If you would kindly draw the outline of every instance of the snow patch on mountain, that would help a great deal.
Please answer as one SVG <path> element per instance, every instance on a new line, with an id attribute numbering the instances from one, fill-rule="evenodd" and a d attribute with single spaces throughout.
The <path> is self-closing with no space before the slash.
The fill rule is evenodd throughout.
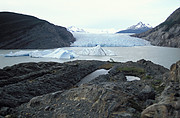
<path id="1" fill-rule="evenodd" d="M 86 32 L 84 29 L 75 27 L 76 26 L 69 26 L 71 27 L 67 27 L 67 30 L 71 32 Z"/>
<path id="2" fill-rule="evenodd" d="M 140 33 L 145 32 L 152 28 L 153 27 L 148 24 L 145 24 L 141 22 L 140 22 L 135 25 L 129 27 L 125 30 L 122 30 L 116 33 L 136 33 L 136 34 Z"/>
<path id="3" fill-rule="evenodd" d="M 153 27 L 148 24 L 145 24 L 141 22 L 140 22 L 135 25 L 129 27 L 126 29 L 135 29 L 133 30 L 138 29 L 147 28 L 151 28 Z"/>

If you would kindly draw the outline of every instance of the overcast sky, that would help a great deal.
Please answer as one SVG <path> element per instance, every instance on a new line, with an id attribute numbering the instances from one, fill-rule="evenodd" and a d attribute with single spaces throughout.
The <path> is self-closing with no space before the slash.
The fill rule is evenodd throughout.
<path id="1" fill-rule="evenodd" d="M 0 0 L 0 11 L 9 11 L 26 14 L 35 16 L 41 19 L 46 20 L 54 24 L 63 26 L 67 27 L 68 26 L 74 26 L 82 28 L 107 29 L 112 28 L 119 29 L 123 29 L 128 27 L 141 21 L 144 23 L 148 23 L 153 26 L 157 25 L 164 21 L 170 14 L 180 6 L 180 0 Z"/>

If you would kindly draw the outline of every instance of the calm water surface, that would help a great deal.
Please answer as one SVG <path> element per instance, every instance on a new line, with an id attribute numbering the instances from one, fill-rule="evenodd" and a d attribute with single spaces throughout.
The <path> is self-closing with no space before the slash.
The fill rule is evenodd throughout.
<path id="1" fill-rule="evenodd" d="M 68 60 L 57 59 L 47 58 L 40 58 L 22 57 L 5 57 L 1 55 L 9 53 L 12 51 L 12 52 L 21 51 L 19 50 L 0 50 L 0 68 L 2 68 L 6 66 L 10 66 L 15 64 L 27 62 L 39 62 L 41 61 L 48 62 L 50 61 L 64 63 L 62 62 L 77 60 L 99 60 L 106 61 L 110 60 L 110 58 L 117 62 L 136 61 L 142 59 L 150 60 L 151 61 L 157 64 L 159 64 L 167 68 L 170 68 L 171 65 L 177 61 L 180 60 L 180 48 L 169 48 L 165 47 L 147 46 L 141 46 L 137 47 L 104 47 L 102 48 L 107 49 L 115 52 L 116 56 L 87 56 L 79 55 L 79 57 L 74 59 Z M 78 54 L 81 50 L 89 47 L 67 47 L 63 49 L 68 49 L 73 50 Z"/>

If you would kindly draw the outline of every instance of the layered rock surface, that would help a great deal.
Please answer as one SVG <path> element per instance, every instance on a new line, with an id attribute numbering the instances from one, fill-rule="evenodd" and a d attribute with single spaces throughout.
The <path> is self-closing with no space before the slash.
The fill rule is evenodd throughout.
<path id="1" fill-rule="evenodd" d="M 60 64 L 62 63 L 48 62 L 50 63 L 45 62 L 35 63 L 24 63 L 12 66 L 13 67 L 5 67 L 4 69 L 0 69 L 0 108 L 5 107 L 9 107 L 11 108 L 16 107 L 23 103 L 27 102 L 33 97 L 57 91 L 71 88 L 77 83 L 85 76 L 90 73 L 96 70 L 102 63 L 103 62 L 93 61 L 74 61 L 76 62 L 71 62 Z"/>
<path id="2" fill-rule="evenodd" d="M 152 45 L 161 46 L 171 47 L 175 47 L 180 48 L 180 8 L 179 8 L 173 12 L 167 19 L 167 20 L 162 23 L 154 28 L 146 32 L 138 34 L 132 35 L 133 36 L 145 39 L 151 42 Z"/>
<path id="3" fill-rule="evenodd" d="M 142 110 L 154 102 L 155 98 L 162 90 L 158 88 L 160 84 L 162 84 L 163 80 L 159 78 L 169 70 L 159 65 L 154 64 L 149 61 L 141 60 L 137 62 L 116 63 L 93 61 L 79 61 L 71 62 L 63 64 L 53 63 L 31 63 L 19 64 L 11 67 L 7 67 L 1 70 L 1 84 L 1 107 L 0 113 L 4 116 L 10 114 L 11 116 L 26 117 L 79 117 L 83 115 L 87 117 L 139 117 Z M 88 84 L 84 84 L 78 87 L 74 86 L 77 83 L 86 75 L 91 72 L 102 68 L 107 69 L 111 69 L 107 75 L 102 75 L 98 77 L 89 83 Z M 143 79 L 140 81 L 127 82 L 125 76 L 130 75 L 141 77 Z M 19 105 L 26 102 L 29 102 L 20 106 Z M 18 73 L 17 68 L 19 68 L 19 72 Z M 13 107 L 17 107 L 14 110 Z"/>
<path id="4" fill-rule="evenodd" d="M 7 80 L 6 83 L 1 85 L 1 95 L 4 99 L 4 103 L 9 103 L 11 100 L 11 104 L 18 99 L 22 100 L 30 94 L 32 96 L 25 100 L 24 104 L 20 103 L 14 108 L 11 106 L 4 105 L 1 103 L 0 115 L 8 117 L 17 117 L 21 118 L 28 117 L 35 117 L 42 118 L 46 117 L 59 118 L 77 118 L 81 117 L 88 118 L 100 117 L 109 118 L 140 118 L 138 117 L 147 118 L 168 118 L 170 117 L 175 118 L 179 117 L 180 110 L 179 106 L 179 88 L 180 62 L 178 62 L 171 67 L 171 71 L 161 66 L 145 60 L 141 60 L 137 62 L 117 63 L 112 62 L 90 61 L 75 61 L 62 64 L 54 63 L 27 63 L 5 68 L 1 70 L 1 82 Z M 105 75 L 101 75 L 88 83 L 77 86 L 75 85 L 86 75 L 98 69 L 105 69 L 109 70 L 109 73 Z M 125 76 L 134 76 L 142 78 L 138 81 L 127 81 Z M 37 76 L 32 74 L 32 69 L 36 72 L 48 69 L 47 73 Z M 30 74 L 29 78 L 22 80 L 22 70 Z M 17 67 L 20 67 L 19 73 L 14 74 Z M 12 80 L 16 80 L 19 82 L 8 83 L 8 81 L 12 82 Z M 25 94 L 17 94 L 23 90 Z M 16 88 L 24 86 L 21 90 Z M 11 88 L 15 85 L 16 90 Z M 15 79 L 10 76 L 16 76 Z M 22 86 L 18 86 L 20 82 Z M 29 74 L 25 74 L 26 77 Z"/>
<path id="5" fill-rule="evenodd" d="M 39 19 L 35 17 L 26 15 L 9 12 L 0 12 L 0 49 L 42 49 L 53 48 L 66 47 L 70 46 L 71 43 L 75 41 L 75 39 L 73 36 L 66 28 L 52 24 L 44 20 Z"/>

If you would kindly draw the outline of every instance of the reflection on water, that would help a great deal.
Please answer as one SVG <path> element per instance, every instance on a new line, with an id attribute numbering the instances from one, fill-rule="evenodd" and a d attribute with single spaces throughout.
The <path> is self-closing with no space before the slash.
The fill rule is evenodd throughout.
<path id="1" fill-rule="evenodd" d="M 139 79 L 141 78 L 134 76 L 126 76 L 127 81 L 141 80 Z"/>
<path id="2" fill-rule="evenodd" d="M 170 68 L 171 65 L 177 61 L 180 60 L 180 48 L 171 48 L 163 47 L 147 46 L 147 47 L 140 46 L 138 47 L 104 47 L 102 48 L 107 49 L 113 51 L 117 55 L 115 56 L 87 56 L 79 55 L 79 57 L 74 59 L 69 60 L 46 58 L 40 58 L 22 57 L 5 57 L 1 56 L 1 54 L 6 54 L 11 52 L 11 51 L 15 52 L 20 50 L 0 50 L 0 69 L 6 66 L 10 66 L 18 63 L 31 62 L 38 62 L 42 61 L 47 62 L 51 61 L 63 63 L 63 62 L 75 60 L 99 60 L 106 61 L 110 60 L 110 58 L 117 62 L 136 61 L 142 59 L 150 60 L 151 61 L 157 64 L 159 64 L 167 68 Z M 79 52 L 85 48 L 89 48 L 87 47 L 67 47 L 63 49 L 68 49 L 73 50 L 78 54 Z"/>
<path id="3" fill-rule="evenodd" d="M 101 75 L 109 74 L 108 73 L 109 70 L 102 69 L 98 69 L 100 70 L 97 70 L 84 77 L 78 84 L 77 82 L 77 86 L 80 86 L 82 84 L 87 83 L 91 81 L 97 77 Z"/>

